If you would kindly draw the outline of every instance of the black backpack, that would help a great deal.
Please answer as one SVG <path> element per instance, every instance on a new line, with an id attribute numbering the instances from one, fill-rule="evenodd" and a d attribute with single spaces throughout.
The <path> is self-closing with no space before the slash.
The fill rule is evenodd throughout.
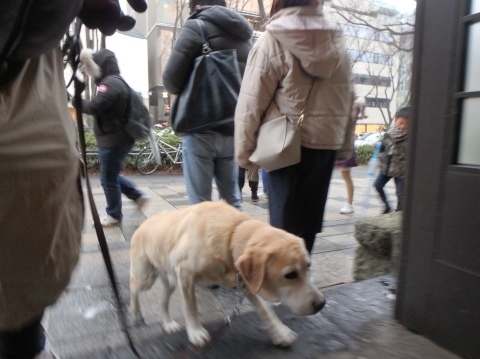
<path id="1" fill-rule="evenodd" d="M 134 90 L 129 86 L 123 78 L 119 77 L 127 86 L 128 90 L 128 99 L 126 113 L 125 131 L 133 140 L 143 140 L 149 137 L 152 124 L 152 119 L 148 109 L 144 104 L 142 97 Z"/>

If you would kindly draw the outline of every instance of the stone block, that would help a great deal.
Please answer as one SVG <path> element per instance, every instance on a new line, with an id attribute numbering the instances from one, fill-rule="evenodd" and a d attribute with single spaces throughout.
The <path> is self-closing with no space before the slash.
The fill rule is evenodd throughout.
<path id="1" fill-rule="evenodd" d="M 382 256 L 389 256 L 391 251 L 392 246 L 391 237 L 393 232 L 401 229 L 401 212 L 395 212 L 393 213 L 379 216 L 360 218 L 355 224 L 355 237 L 360 244 L 372 251 L 377 253 Z"/>
<path id="2" fill-rule="evenodd" d="M 371 278 L 382 275 L 389 274 L 392 270 L 392 264 L 389 256 L 385 256 L 381 255 L 376 252 L 370 250 L 366 247 L 359 245 L 356 250 L 355 257 L 353 265 L 353 276 L 355 280 L 362 280 Z"/>

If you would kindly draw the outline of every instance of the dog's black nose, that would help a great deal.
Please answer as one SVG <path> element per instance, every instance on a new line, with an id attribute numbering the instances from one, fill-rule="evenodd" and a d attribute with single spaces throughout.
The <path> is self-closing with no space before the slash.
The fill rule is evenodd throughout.
<path id="1" fill-rule="evenodd" d="M 315 299 L 317 300 L 313 300 L 312 305 L 316 312 L 320 311 L 325 305 L 326 304 L 326 300 L 324 299 Z"/>

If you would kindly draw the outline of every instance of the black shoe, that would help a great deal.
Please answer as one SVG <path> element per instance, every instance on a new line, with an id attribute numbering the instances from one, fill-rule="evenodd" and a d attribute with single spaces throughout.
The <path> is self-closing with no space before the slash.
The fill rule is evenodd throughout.
<path id="1" fill-rule="evenodd" d="M 382 214 L 387 214 L 391 212 L 391 208 L 388 206 L 386 206 L 385 209 Z"/>
<path id="2" fill-rule="evenodd" d="M 259 198 L 256 192 L 253 192 L 251 198 L 252 202 L 258 202 L 259 200 Z"/>

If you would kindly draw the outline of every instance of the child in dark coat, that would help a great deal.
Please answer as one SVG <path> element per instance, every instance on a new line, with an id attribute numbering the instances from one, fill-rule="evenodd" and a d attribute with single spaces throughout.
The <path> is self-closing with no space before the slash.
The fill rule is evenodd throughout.
<path id="1" fill-rule="evenodd" d="M 391 208 L 384 191 L 384 186 L 393 178 L 396 186 L 397 202 L 396 212 L 403 210 L 403 197 L 404 179 L 406 170 L 407 150 L 407 134 L 410 117 L 410 107 L 405 107 L 398 110 L 395 116 L 394 124 L 387 132 L 381 141 L 382 143 L 380 150 L 380 172 L 374 184 L 374 186 L 385 206 L 383 213 L 389 213 Z"/>

